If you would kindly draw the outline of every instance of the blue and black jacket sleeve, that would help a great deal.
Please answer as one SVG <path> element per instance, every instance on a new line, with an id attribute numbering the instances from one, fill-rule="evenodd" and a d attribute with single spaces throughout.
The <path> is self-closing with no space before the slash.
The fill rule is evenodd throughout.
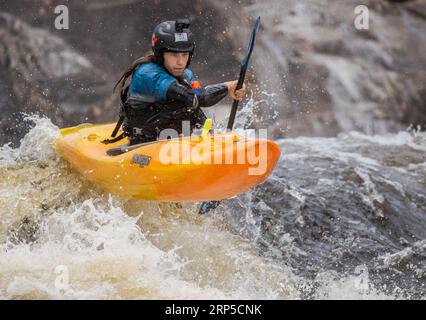
<path id="1" fill-rule="evenodd" d="M 185 69 L 183 77 L 179 79 L 172 76 L 163 68 L 154 63 L 148 63 L 140 66 L 135 72 L 132 77 L 129 90 L 130 96 L 148 103 L 160 103 L 166 106 L 170 109 L 189 108 L 194 109 L 200 107 L 210 107 L 222 100 L 227 94 L 228 90 L 226 84 L 216 84 L 207 86 L 203 88 L 193 89 L 190 84 L 195 80 L 192 70 Z"/>
<path id="2" fill-rule="evenodd" d="M 203 88 L 195 89 L 189 87 L 176 81 L 169 87 L 166 94 L 167 100 L 172 100 L 181 103 L 183 107 L 194 109 L 200 107 L 209 107 L 215 105 L 227 95 L 228 91 L 227 85 L 223 83 L 211 85 L 209 85 Z"/>

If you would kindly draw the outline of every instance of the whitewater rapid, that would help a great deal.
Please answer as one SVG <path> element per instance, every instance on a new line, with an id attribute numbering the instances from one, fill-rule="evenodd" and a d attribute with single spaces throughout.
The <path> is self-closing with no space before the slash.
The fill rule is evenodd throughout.
<path id="1" fill-rule="evenodd" d="M 7 145 L 0 147 L 0 299 L 302 299 L 391 299 L 406 298 L 401 290 L 386 291 L 381 284 L 371 280 L 371 268 L 362 262 L 352 266 L 353 272 L 325 267 L 304 274 L 294 259 L 301 263 L 309 261 L 313 252 L 306 249 L 292 233 L 284 232 L 280 223 L 266 225 L 266 218 L 272 222 L 278 211 L 265 201 L 253 201 L 265 193 L 265 199 L 273 195 L 283 210 L 293 210 L 285 198 L 291 196 L 294 201 L 307 205 L 309 201 L 302 191 L 288 185 L 283 177 L 284 164 L 294 158 L 302 166 L 304 156 L 324 152 L 325 146 L 333 146 L 324 157 L 338 157 L 344 161 L 361 161 L 372 167 L 378 164 L 368 157 L 354 159 L 354 153 L 339 149 L 340 140 L 323 138 L 301 138 L 279 141 L 283 156 L 277 169 L 264 185 L 236 198 L 226 201 L 213 213 L 202 216 L 197 214 L 198 204 L 182 204 L 124 200 L 106 193 L 80 178 L 54 151 L 54 140 L 59 130 L 49 119 L 33 116 L 29 119 L 34 124 L 17 149 Z M 424 152 L 426 135 L 404 132 L 393 136 L 371 137 L 356 133 L 340 139 L 354 140 L 351 145 L 370 139 L 376 144 L 398 143 L 404 146 L 411 145 Z M 369 192 L 364 201 L 367 206 L 381 201 L 381 193 L 376 189 L 367 171 L 362 167 L 357 169 L 363 186 Z M 417 251 L 412 245 L 398 255 L 391 250 L 384 257 L 389 265 L 410 255 L 424 254 L 426 243 L 419 241 Z M 425 179 L 426 161 L 408 165 Z M 294 223 L 306 228 L 310 224 L 300 212 L 292 217 Z M 392 187 L 404 193 L 404 184 L 394 183 Z M 420 281 L 424 281 L 424 269 L 419 264 Z M 331 179 L 324 177 L 321 184 L 333 183 Z"/>

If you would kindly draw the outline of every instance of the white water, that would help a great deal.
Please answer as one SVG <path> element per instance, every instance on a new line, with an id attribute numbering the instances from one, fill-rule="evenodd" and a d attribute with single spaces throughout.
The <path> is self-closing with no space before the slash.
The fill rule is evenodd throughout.
<path id="1" fill-rule="evenodd" d="M 54 152 L 53 143 L 58 130 L 48 119 L 33 117 L 35 125 L 25 137 L 17 150 L 7 146 L 0 147 L 0 298 L 7 299 L 246 299 L 298 299 L 302 289 L 314 285 L 311 281 L 298 277 L 279 260 L 260 256 L 257 247 L 237 234 L 221 215 L 200 216 L 195 212 L 198 206 L 136 201 L 128 201 L 106 194 L 80 179 Z M 348 276 L 324 273 L 314 280 L 322 284 L 314 299 L 356 299 L 397 298 L 397 296 L 386 296 L 377 291 L 369 284 L 368 275 Z M 15 241 L 11 229 L 18 233 L 19 225 L 25 216 L 37 226 L 36 241 L 27 243 Z"/>

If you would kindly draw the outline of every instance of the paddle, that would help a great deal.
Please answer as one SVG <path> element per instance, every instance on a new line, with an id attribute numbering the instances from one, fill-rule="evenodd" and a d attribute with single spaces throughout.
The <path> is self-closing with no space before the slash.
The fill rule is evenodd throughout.
<path id="1" fill-rule="evenodd" d="M 110 156 L 117 156 L 123 154 L 141 147 L 147 145 L 159 142 L 160 141 L 166 141 L 175 140 L 179 140 L 179 138 L 172 138 L 174 139 L 164 140 L 158 140 L 143 143 L 139 144 L 132 145 L 130 146 L 127 144 L 122 145 L 115 148 L 108 149 L 106 153 Z"/>
<path id="2" fill-rule="evenodd" d="M 242 88 L 244 81 L 250 58 L 252 54 L 256 37 L 256 35 L 260 25 L 260 15 L 256 20 L 252 33 L 247 52 L 246 56 L 242 62 L 241 61 L 241 66 L 239 78 L 237 83 L 236 90 L 238 90 Z M 227 131 L 232 131 L 239 101 L 234 99 L 227 127 Z"/>
<path id="3" fill-rule="evenodd" d="M 256 37 L 260 24 L 260 15 L 256 20 L 248 47 L 246 56 L 241 63 L 240 73 L 236 88 L 237 91 L 242 88 L 245 78 L 250 58 L 252 54 Z M 227 131 L 232 131 L 239 102 L 239 101 L 234 99 L 233 102 L 229 119 L 227 126 Z M 204 203 L 203 201 L 199 210 L 199 214 L 204 214 L 216 208 L 220 203 L 220 201 L 205 201 Z"/>

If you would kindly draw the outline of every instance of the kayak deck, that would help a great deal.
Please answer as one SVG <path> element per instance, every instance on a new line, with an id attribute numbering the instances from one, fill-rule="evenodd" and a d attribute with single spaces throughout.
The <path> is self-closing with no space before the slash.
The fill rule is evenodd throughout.
<path id="1" fill-rule="evenodd" d="M 262 139 L 249 140 L 234 133 L 229 133 L 200 137 L 185 137 L 168 141 L 158 141 L 144 144 L 136 149 L 114 156 L 108 156 L 107 151 L 122 145 L 124 140 L 109 144 L 104 144 L 100 142 L 108 137 L 116 124 L 84 125 L 62 129 L 56 143 L 56 151 L 86 178 L 102 188 L 112 193 L 126 198 L 165 201 L 205 201 L 226 199 L 248 190 L 265 180 L 272 170 L 281 154 L 279 148 L 273 141 Z M 254 163 L 258 154 L 259 164 Z M 244 154 L 245 161 L 241 161 Z"/>

